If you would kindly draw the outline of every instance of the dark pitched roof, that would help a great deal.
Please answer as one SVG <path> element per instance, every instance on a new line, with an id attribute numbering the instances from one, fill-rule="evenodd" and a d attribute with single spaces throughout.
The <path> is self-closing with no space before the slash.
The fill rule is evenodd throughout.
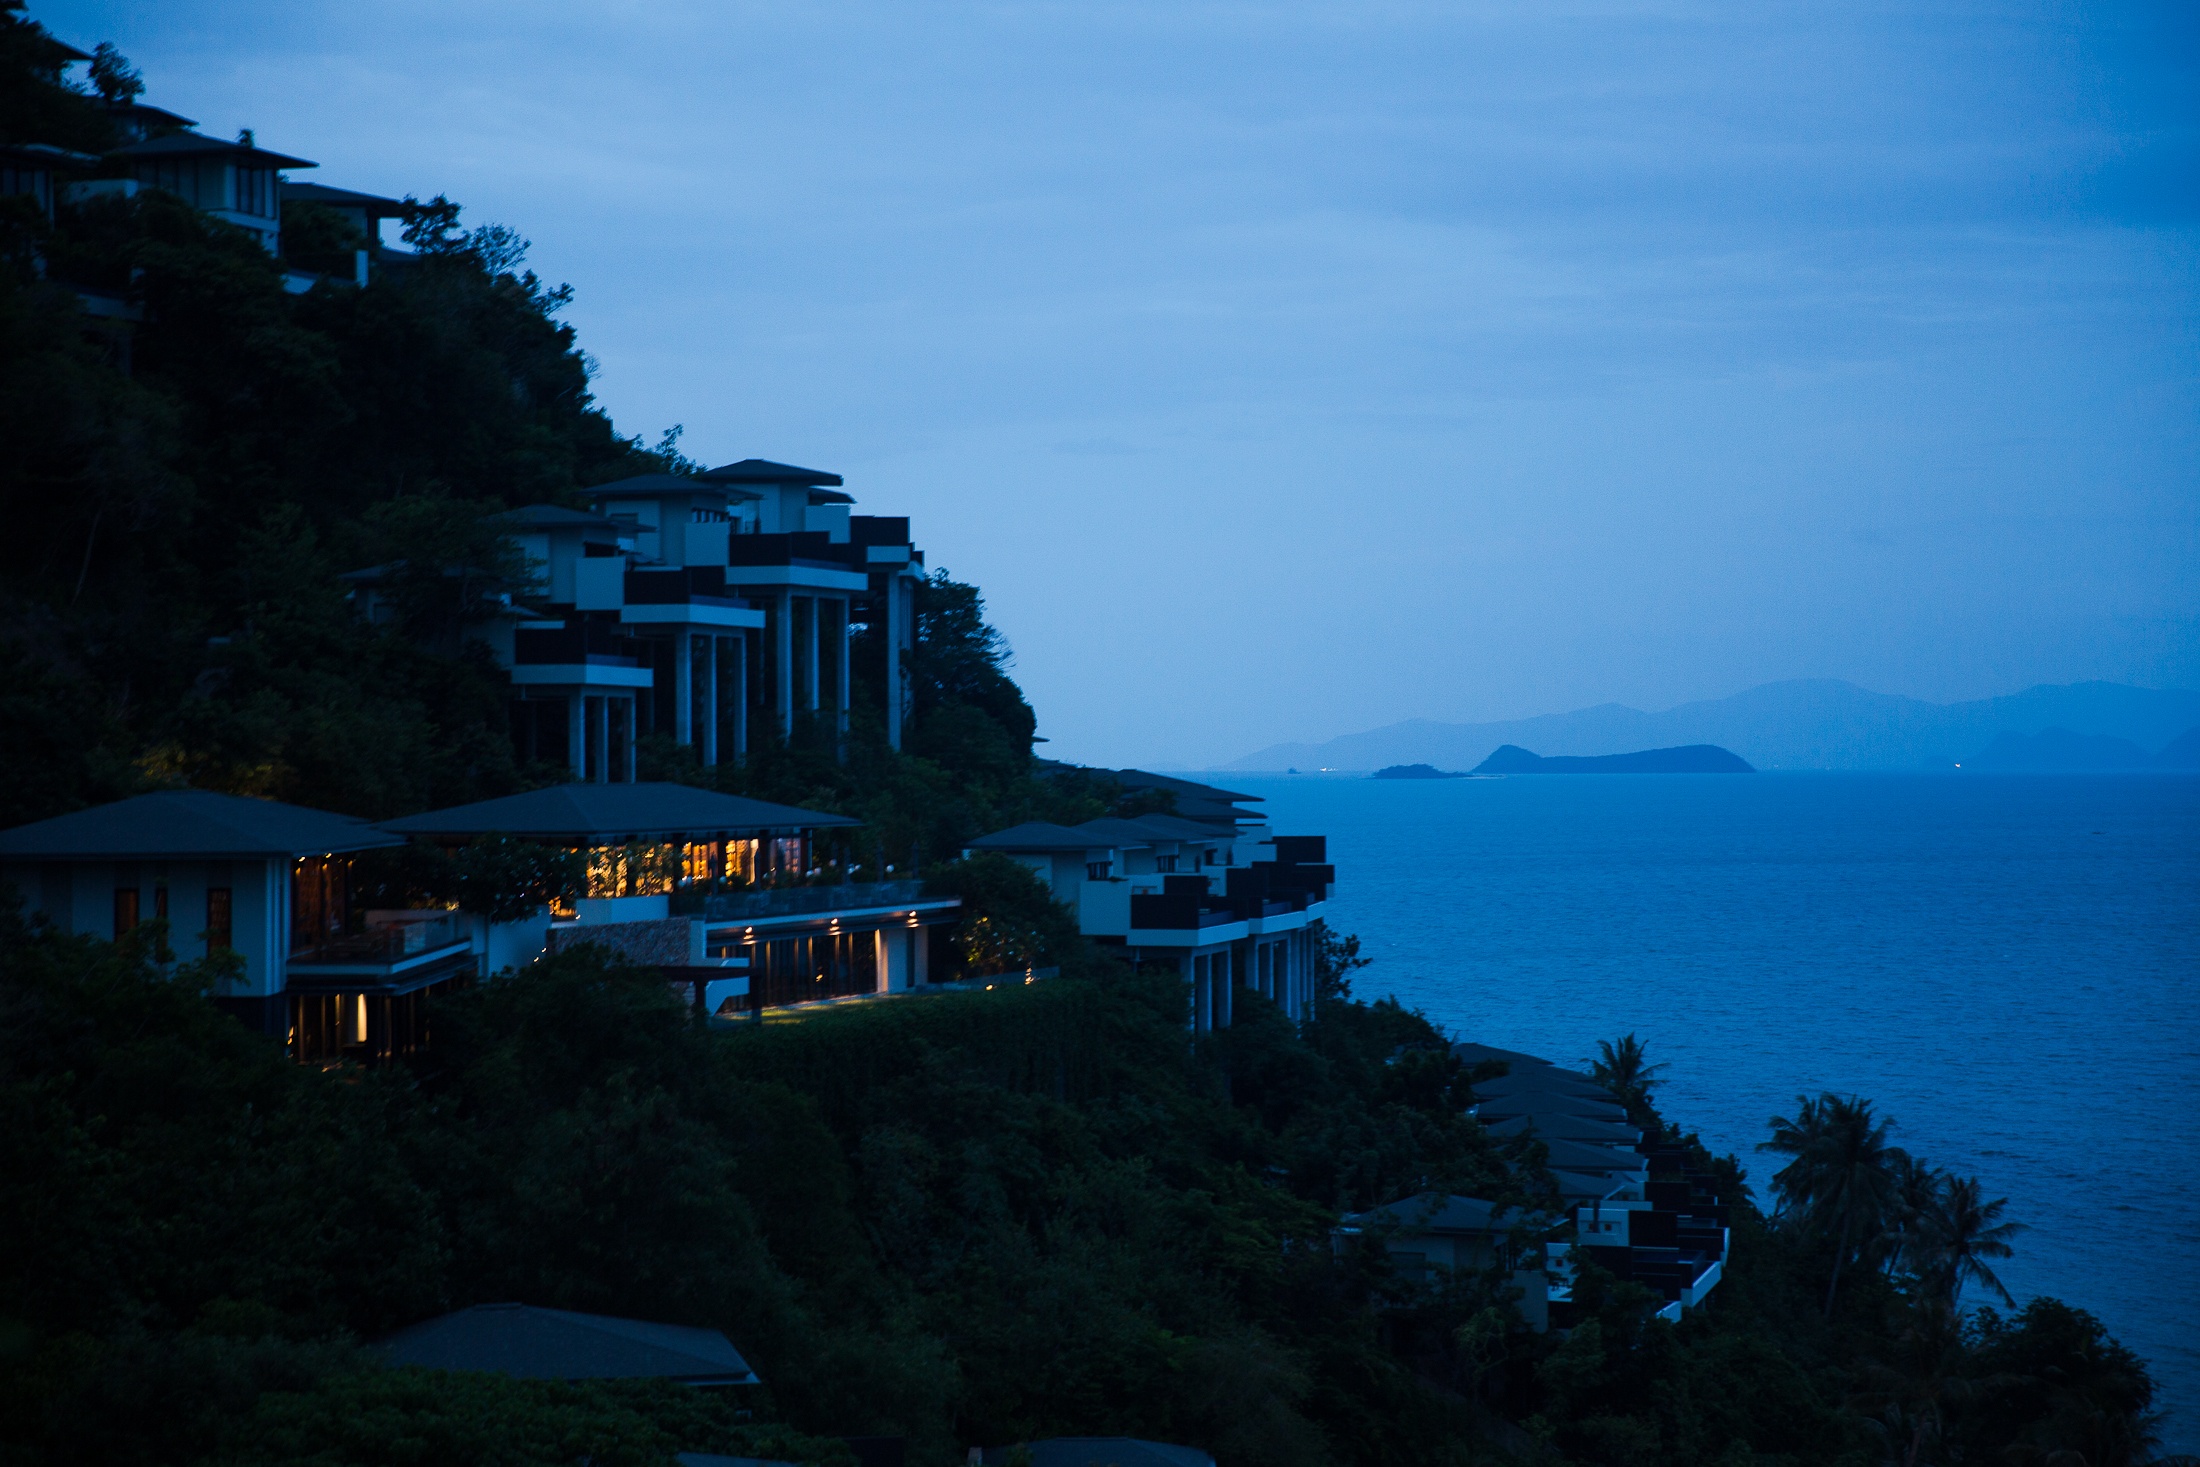
<path id="1" fill-rule="evenodd" d="M 1089 849 L 1099 843 L 1080 830 L 1042 821 L 1031 821 L 969 841 L 967 849 L 987 851 L 1016 851 L 1039 852 Z"/>
<path id="2" fill-rule="evenodd" d="M 1231 791 L 1186 779 L 1135 769 L 1111 771 L 1124 788 L 1162 788 L 1184 795 L 1229 802 L 1264 802 L 1264 797 L 1253 794 Z"/>
<path id="3" fill-rule="evenodd" d="M 153 105 L 135 101 L 110 105 L 107 110 L 113 115 L 136 124 L 180 128 L 191 128 L 198 125 L 196 120 Z"/>
<path id="4" fill-rule="evenodd" d="M 285 181 L 280 189 L 283 202 L 312 203 L 344 208 L 361 208 L 374 217 L 397 217 L 405 207 L 403 201 L 316 183 Z"/>
<path id="5" fill-rule="evenodd" d="M 377 1347 L 388 1364 L 440 1370 L 495 1372 L 518 1378 L 560 1380 L 656 1378 L 698 1385 L 752 1384 L 756 1374 L 720 1331 L 509 1304 L 474 1306 L 402 1329 L 380 1341 Z"/>
<path id="6" fill-rule="evenodd" d="M 1471 1065 L 1493 1060 L 1503 1061 L 1517 1069 L 1524 1065 L 1549 1066 L 1550 1062 L 1534 1055 L 1471 1042 L 1463 1042 L 1452 1045 L 1453 1053 L 1466 1063 Z"/>
<path id="7" fill-rule="evenodd" d="M 1425 1193 L 1342 1218 L 1343 1225 L 1357 1227 L 1396 1227 L 1410 1232 L 1479 1234 L 1507 1230 L 1523 1219 L 1517 1209 L 1505 1208 L 1481 1199 L 1434 1193 Z"/>
<path id="8" fill-rule="evenodd" d="M 1598 1200 L 1608 1196 L 1624 1184 L 1610 1176 L 1600 1173 L 1584 1173 L 1553 1166 L 1550 1171 L 1562 1198 L 1580 1201 Z"/>
<path id="9" fill-rule="evenodd" d="M 1497 1120 L 1529 1115 L 1564 1115 L 1621 1124 L 1626 1120 L 1624 1106 L 1608 1095 L 1601 1097 L 1578 1092 L 1526 1090 L 1501 1094 L 1488 1094 L 1478 1085 L 1475 1113 L 1486 1125 Z"/>
<path id="10" fill-rule="evenodd" d="M 482 522 L 515 530 L 571 528 L 617 531 L 620 527 L 616 521 L 597 514 L 544 504 L 536 504 L 487 516 Z"/>
<path id="11" fill-rule="evenodd" d="M 730 492 L 725 485 L 702 476 L 683 476 L 661 473 L 649 473 L 586 488 L 583 493 L 596 499 L 653 498 L 670 493 L 701 495 L 723 498 Z"/>
<path id="12" fill-rule="evenodd" d="M 113 156 L 135 160 L 171 156 L 235 155 L 233 161 L 278 169 L 318 167 L 314 162 L 239 143 L 212 138 L 188 131 L 182 131 L 129 144 L 115 150 Z"/>
<path id="13" fill-rule="evenodd" d="M 1107 776 L 1126 789 L 1163 789 L 1175 795 L 1178 815 L 1199 821 L 1224 825 L 1234 832 L 1238 821 L 1258 821 L 1265 818 L 1256 813 L 1235 809 L 1236 802 L 1261 802 L 1265 797 L 1227 790 L 1176 777 L 1133 769 L 1090 768 L 1052 760 L 1034 760 L 1035 767 L 1042 773 L 1075 771 Z"/>
<path id="14" fill-rule="evenodd" d="M 1606 1172 L 1635 1172 L 1643 1170 L 1647 1164 L 1643 1156 L 1629 1147 L 1597 1145 L 1592 1143 L 1556 1138 L 1546 1138 L 1542 1140 L 1548 1152 L 1548 1164 L 1551 1168 L 1591 1174 Z"/>
<path id="15" fill-rule="evenodd" d="M 0 833 L 0 857 L 61 859 L 288 856 L 355 851 L 403 843 L 362 820 L 294 805 L 195 790 L 161 791 L 21 826 Z"/>
<path id="16" fill-rule="evenodd" d="M 382 822 L 385 829 L 403 834 L 469 836 L 490 833 L 598 842 L 726 831 L 784 831 L 857 825 L 862 822 L 843 816 L 779 805 L 668 782 L 637 783 L 571 783 Z"/>
<path id="17" fill-rule="evenodd" d="M 845 481 L 837 474 L 755 458 L 751 458 L 704 471 L 699 477 L 723 483 L 748 484 L 762 484 L 841 487 Z"/>
<path id="18" fill-rule="evenodd" d="M 7 157 L 36 168 L 86 168 L 94 166 L 99 162 L 97 155 L 84 153 L 49 144 L 35 143 L 0 144 L 0 157 Z"/>
<path id="19" fill-rule="evenodd" d="M 1219 826 L 1170 814 L 1154 813 L 1131 818 L 1126 823 L 1149 830 L 1160 840 L 1210 840 L 1230 837 L 1236 833 L 1234 825 Z"/>
<path id="20" fill-rule="evenodd" d="M 1124 1437 L 1060 1437 L 1021 1444 L 1032 1467 L 1214 1467 L 1214 1460 L 1208 1453 L 1192 1447 Z M 987 1448 L 982 1455 L 986 1467 L 1000 1467 L 1010 1461 L 1016 1448 Z"/>
<path id="21" fill-rule="evenodd" d="M 1091 845 L 1144 847 L 1158 839 L 1177 840 L 1175 836 L 1159 837 L 1151 830 L 1132 820 L 1113 817 L 1099 817 L 1070 828 L 1086 837 Z"/>
<path id="22" fill-rule="evenodd" d="M 1516 1066 L 1508 1074 L 1479 1083 L 1476 1087 L 1478 1093 L 1493 1096 L 1536 1092 L 1581 1095 L 1618 1104 L 1611 1091 L 1588 1076 L 1550 1066 Z"/>
<path id="23" fill-rule="evenodd" d="M 1559 1111 L 1537 1111 L 1499 1117 L 1493 1116 L 1485 1122 L 1492 1135 L 1508 1137 L 1532 1131 L 1540 1139 L 1560 1139 L 1618 1144 L 1632 1146 L 1640 1140 L 1641 1131 L 1630 1125 L 1597 1117 Z"/>

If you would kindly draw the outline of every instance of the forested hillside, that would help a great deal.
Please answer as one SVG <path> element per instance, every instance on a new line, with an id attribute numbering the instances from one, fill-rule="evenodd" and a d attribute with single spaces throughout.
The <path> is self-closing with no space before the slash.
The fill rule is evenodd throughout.
<path id="1" fill-rule="evenodd" d="M 520 766 L 505 727 L 504 677 L 464 634 L 484 616 L 511 552 L 480 523 L 484 515 L 534 502 L 578 506 L 584 487 L 649 469 L 689 470 L 668 431 L 653 449 L 619 432 L 590 395 L 588 359 L 559 315 L 572 294 L 525 269 L 526 241 L 502 225 L 463 226 L 460 208 L 438 195 L 410 209 L 404 237 L 415 254 L 362 289 L 332 275 L 301 295 L 284 291 L 282 271 L 349 254 L 341 220 L 309 206 L 286 209 L 286 261 L 168 194 L 152 191 L 60 209 L 51 223 L 26 196 L 0 199 L 0 486 L 11 522 L 0 542 L 0 827 L 177 782 L 380 817 L 485 797 L 563 778 L 563 770 Z M 855 750 L 844 766 L 811 747 L 769 749 L 743 769 L 704 770 L 667 743 L 643 749 L 644 777 L 675 778 L 863 816 L 889 850 L 949 856 L 970 837 L 1035 815 L 1082 820 L 1117 804 L 1107 786 L 1032 779 L 1033 714 L 1006 673 L 1007 644 L 985 621 L 978 591 L 940 573 L 922 592 L 909 755 L 885 749 L 876 709 L 857 706 Z M 117 142 L 105 106 L 60 79 L 51 40 L 25 15 L 0 11 L 0 142 L 52 142 L 95 153 Z M 370 628 L 347 601 L 344 571 L 401 561 L 398 625 Z M 79 288 L 116 293 L 143 319 L 126 325 L 84 314 Z M 884 654 L 867 636 L 855 648 L 859 697 L 878 698 Z"/>

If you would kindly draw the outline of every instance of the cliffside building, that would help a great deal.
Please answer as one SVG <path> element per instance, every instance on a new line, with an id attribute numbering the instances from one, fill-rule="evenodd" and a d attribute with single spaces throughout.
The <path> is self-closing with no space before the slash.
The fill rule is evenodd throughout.
<path id="1" fill-rule="evenodd" d="M 1036 821 L 974 839 L 967 850 L 1001 854 L 1030 867 L 1077 916 L 1081 932 L 1137 961 L 1176 966 L 1191 987 L 1191 1026 L 1203 1030 L 1229 1027 L 1238 988 L 1252 989 L 1296 1019 L 1310 1014 L 1314 995 L 1314 932 L 1335 877 L 1322 836 L 1274 836 L 1260 814 L 1239 808 L 1260 798 L 1139 771 L 1110 772 L 1127 788 L 1164 788 L 1202 818 L 1170 813 L 1092 820 L 1070 828 Z"/>
<path id="2" fill-rule="evenodd" d="M 691 477 L 651 473 L 587 490 L 591 513 L 538 505 L 494 517 L 530 561 L 534 580 L 509 621 L 490 632 L 491 645 L 514 679 L 513 725 L 521 757 L 565 763 L 584 781 L 632 781 L 636 737 L 658 731 L 695 750 L 705 766 L 739 759 L 762 739 L 789 740 L 804 730 L 836 742 L 846 737 L 857 696 L 851 665 L 851 635 L 866 626 L 884 643 L 884 678 L 876 693 L 889 743 L 898 748 L 909 705 L 906 658 L 914 642 L 914 583 L 923 576 L 923 554 L 911 544 L 907 518 L 857 515 L 838 475 L 751 458 Z"/>

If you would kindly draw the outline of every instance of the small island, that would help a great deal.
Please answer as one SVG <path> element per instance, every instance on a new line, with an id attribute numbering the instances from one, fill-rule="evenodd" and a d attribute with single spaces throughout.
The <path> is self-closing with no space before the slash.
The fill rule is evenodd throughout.
<path id="1" fill-rule="evenodd" d="M 1426 763 L 1387 766 L 1374 772 L 1372 777 L 1378 779 L 1407 780 L 1451 779 L 1471 777 L 1466 773 L 1440 770 Z"/>
<path id="2" fill-rule="evenodd" d="M 1600 756 L 1542 756 L 1510 744 L 1499 747 L 1472 772 L 1476 774 L 1733 774 L 1756 772 L 1749 763 L 1722 747 L 1704 744 Z"/>

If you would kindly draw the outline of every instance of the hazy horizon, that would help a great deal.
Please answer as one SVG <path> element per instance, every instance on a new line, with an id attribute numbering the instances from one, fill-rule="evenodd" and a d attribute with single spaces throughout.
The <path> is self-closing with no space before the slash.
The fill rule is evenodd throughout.
<path id="1" fill-rule="evenodd" d="M 1613 702 L 1650 710 L 1811 676 L 1944 703 L 2093 678 L 2172 688 L 2200 683 L 2200 382 L 2195 378 L 2198 18 L 2182 6 L 2027 3 L 1934 9 L 1684 4 L 1000 7 L 490 4 L 36 0 L 30 14 L 81 47 L 111 39 L 145 72 L 148 101 L 322 163 L 300 178 L 391 194 L 447 195 L 532 239 L 536 269 L 577 289 L 569 312 L 620 429 L 652 439 L 673 422 L 705 462 L 759 455 L 841 471 L 866 511 L 910 515 L 931 562 L 983 587 L 1057 758 L 1202 768 L 1264 746 L 1422 718 L 1473 723 Z"/>
<path id="2" fill-rule="evenodd" d="M 1484 719 L 1433 719 L 1411 716 L 1377 725 L 1348 728 L 1278 740 L 1205 765 L 1169 765 L 1164 768 L 1179 773 L 1281 772 L 1245 767 L 1245 761 L 1279 749 L 1302 752 L 1396 730 L 1423 729 L 1438 733 L 1553 722 L 1612 712 L 1642 715 L 1653 720 L 1694 709 L 1715 709 L 1746 699 L 1750 694 L 1810 685 L 1836 684 L 1876 698 L 1909 696 L 1871 688 L 1843 679 L 1775 679 L 1719 697 L 1680 700 L 1671 704 L 1643 707 L 1614 700 Z M 2083 680 L 2067 684 L 2032 684 L 1975 699 L 1915 700 L 1937 711 L 2017 699 L 2027 694 L 2071 692 L 2092 688 L 2184 695 L 2188 699 L 2200 699 L 2200 688 L 2154 688 L 2097 680 Z M 2147 736 L 2126 728 L 2110 736 L 2130 739 L 2148 751 L 2190 725 L 2182 717 Z M 1637 752 L 1633 749 L 1569 741 L 1537 753 L 1602 754 Z M 2048 719 L 2047 726 L 2087 724 L 2081 732 L 2092 732 L 2099 715 Z M 1422 754 L 1395 751 L 1377 762 L 1425 762 Z M 1364 772 L 1375 765 L 1326 766 L 1313 772 Z M 1961 758 L 1978 751 L 1958 746 L 1949 752 Z"/>

